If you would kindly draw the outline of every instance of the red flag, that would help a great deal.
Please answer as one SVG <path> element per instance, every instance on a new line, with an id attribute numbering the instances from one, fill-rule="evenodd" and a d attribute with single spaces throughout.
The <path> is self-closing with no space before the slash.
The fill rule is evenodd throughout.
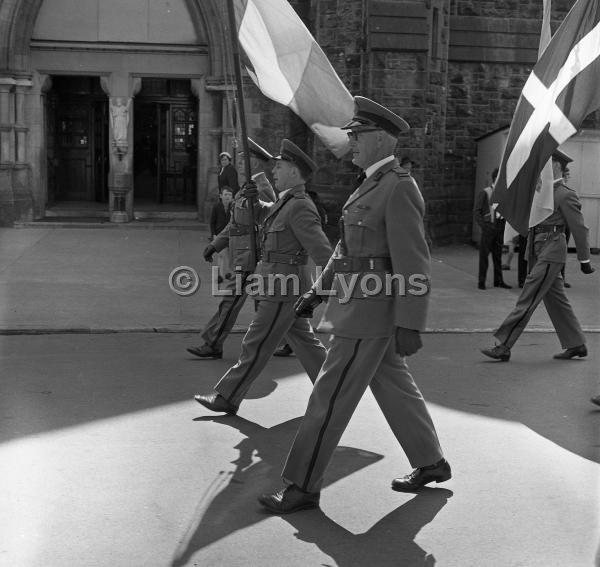
<path id="1" fill-rule="evenodd" d="M 286 0 L 235 0 L 234 3 L 240 43 L 251 65 L 247 69 L 255 83 L 266 96 L 292 109 L 338 158 L 349 150 L 347 133 L 339 128 L 349 122 L 353 115 L 353 98 L 340 79 L 317 43 L 291 6 Z"/>
<path id="2" fill-rule="evenodd" d="M 556 148 L 575 133 L 587 115 L 600 107 L 600 0 L 578 0 L 562 23 L 532 71 L 520 96 L 511 125 L 492 199 L 498 203 L 498 209 L 511 225 L 523 235 L 527 233 L 529 217 L 534 193 L 541 170 Z"/>

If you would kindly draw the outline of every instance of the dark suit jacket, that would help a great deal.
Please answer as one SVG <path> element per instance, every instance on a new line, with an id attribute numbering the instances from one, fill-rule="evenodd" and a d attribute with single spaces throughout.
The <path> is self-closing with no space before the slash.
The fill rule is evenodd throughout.
<path id="1" fill-rule="evenodd" d="M 214 236 L 218 235 L 228 224 L 231 210 L 231 203 L 226 209 L 221 200 L 219 200 L 213 207 L 211 212 L 210 223 L 211 235 Z"/>
<path id="2" fill-rule="evenodd" d="M 220 171 L 218 175 L 218 184 L 219 190 L 223 187 L 227 186 L 233 189 L 234 195 L 239 191 L 238 175 L 237 171 L 233 165 L 229 164 Z"/>

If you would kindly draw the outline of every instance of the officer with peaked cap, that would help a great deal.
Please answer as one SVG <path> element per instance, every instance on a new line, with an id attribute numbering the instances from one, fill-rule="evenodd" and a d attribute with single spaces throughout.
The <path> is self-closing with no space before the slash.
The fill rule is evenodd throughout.
<path id="1" fill-rule="evenodd" d="M 311 285 L 311 272 L 307 264 L 309 255 L 317 266 L 325 266 L 332 252 L 329 242 L 322 229 L 319 215 L 313 201 L 306 195 L 305 184 L 317 167 L 311 158 L 290 141 L 284 139 L 273 171 L 273 179 L 280 198 L 272 205 L 259 201 L 259 208 L 264 217 L 261 227 L 261 240 L 262 258 L 249 280 L 248 291 L 257 301 L 257 308 L 253 319 L 243 340 L 239 360 L 225 374 L 209 394 L 195 396 L 196 401 L 213 411 L 235 414 L 246 393 L 267 363 L 284 334 L 310 378 L 314 382 L 325 358 L 326 350 L 314 333 L 309 321 L 295 316 L 294 303 Z M 243 190 L 246 197 L 257 193 L 255 185 Z"/>
<path id="2" fill-rule="evenodd" d="M 287 513 L 318 506 L 323 477 L 334 450 L 366 388 L 370 387 L 387 421 L 415 470 L 409 475 L 393 480 L 392 489 L 399 491 L 414 491 L 433 481 L 442 482 L 451 478 L 451 468 L 443 456 L 435 429 L 423 398 L 408 369 L 405 358 L 421 349 L 420 332 L 424 330 L 428 303 L 430 260 L 423 227 L 424 201 L 414 179 L 400 166 L 393 154 L 399 134 L 410 127 L 403 119 L 374 101 L 356 96 L 354 119 L 347 126 L 354 163 L 364 170 L 365 179 L 344 205 L 341 239 L 320 280 L 296 305 L 298 316 L 311 316 L 312 310 L 321 300 L 319 293 L 332 287 L 320 329 L 333 333 L 327 357 L 310 397 L 306 412 L 288 456 L 282 475 L 288 485 L 281 491 L 260 496 L 259 501 L 271 513 Z"/>
<path id="3" fill-rule="evenodd" d="M 239 191 L 235 197 L 231 211 L 229 223 L 204 250 L 203 255 L 208 262 L 212 262 L 212 256 L 228 247 L 230 264 L 236 271 L 236 277 L 225 281 L 222 298 L 216 311 L 202 332 L 203 344 L 197 347 L 186 348 L 188 352 L 205 360 L 222 358 L 223 345 L 237 318 L 246 300 L 245 282 L 254 269 L 251 252 L 251 235 L 255 233 L 250 224 L 247 198 Z M 274 158 L 271 154 L 249 137 L 248 144 L 252 171 L 266 166 Z M 257 183 L 260 199 L 266 202 L 273 202 L 277 199 L 264 171 L 260 171 L 251 176 Z M 259 210 L 256 216 L 260 217 Z"/>
<path id="4" fill-rule="evenodd" d="M 590 251 L 588 232 L 581 210 L 581 204 L 577 193 L 564 184 L 563 173 L 571 158 L 559 150 L 555 150 L 552 156 L 552 166 L 554 178 L 554 211 L 551 215 L 529 231 L 528 244 L 528 267 L 529 271 L 514 309 L 507 317 L 494 334 L 499 343 L 495 346 L 481 351 L 485 356 L 505 362 L 510 359 L 511 349 L 525 328 L 538 305 L 543 300 L 564 352 L 554 355 L 554 359 L 568 359 L 587 356 L 585 337 L 564 290 L 564 281 L 561 271 L 564 267 L 567 257 L 567 243 L 564 230 L 568 226 L 574 239 L 582 273 L 590 274 L 595 271 L 590 262 Z"/>

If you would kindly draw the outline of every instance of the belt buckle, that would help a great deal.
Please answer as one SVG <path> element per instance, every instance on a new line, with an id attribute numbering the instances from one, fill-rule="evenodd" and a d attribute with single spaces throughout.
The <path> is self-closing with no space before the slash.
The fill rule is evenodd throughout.
<path id="1" fill-rule="evenodd" d="M 369 265 L 370 270 L 374 270 L 375 268 L 374 263 L 374 259 L 372 258 L 370 258 L 368 259 Z"/>

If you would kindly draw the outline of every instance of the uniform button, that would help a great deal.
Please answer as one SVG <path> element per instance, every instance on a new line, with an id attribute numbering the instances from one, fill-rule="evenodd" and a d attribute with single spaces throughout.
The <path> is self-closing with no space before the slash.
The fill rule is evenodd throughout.
<path id="1" fill-rule="evenodd" d="M 363 293 L 363 297 L 367 297 L 367 294 L 365 293 Z"/>
<path id="2" fill-rule="evenodd" d="M 358 225 L 362 225 L 362 220 L 360 220 L 359 222 L 358 220 Z"/>
<path id="3" fill-rule="evenodd" d="M 343 213 L 344 211 L 344 214 L 346 214 L 348 213 L 348 209 L 344 209 Z"/>

